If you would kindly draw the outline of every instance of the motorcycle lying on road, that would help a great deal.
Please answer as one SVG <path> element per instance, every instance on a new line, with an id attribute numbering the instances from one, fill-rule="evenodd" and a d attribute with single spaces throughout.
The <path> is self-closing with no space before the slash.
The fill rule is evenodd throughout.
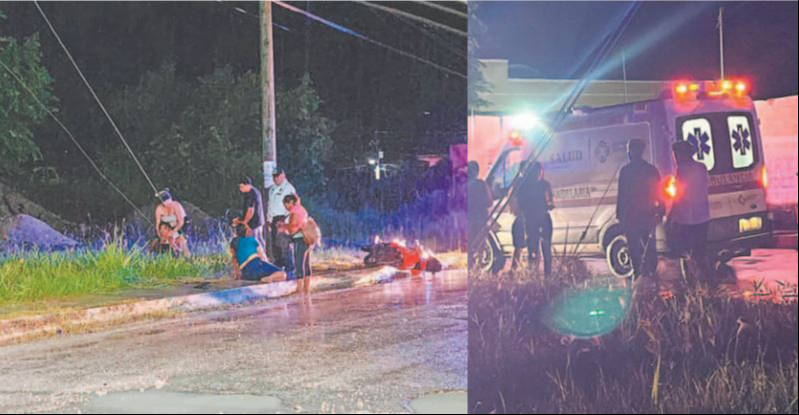
<path id="1" fill-rule="evenodd" d="M 410 272 L 414 276 L 419 276 L 428 271 L 434 275 L 443 271 L 443 265 L 432 253 L 417 242 L 414 247 L 409 247 L 402 241 L 382 242 L 378 239 L 371 245 L 362 247 L 362 251 L 367 253 L 364 263 L 366 266 L 372 268 L 382 266 L 390 266 L 402 271 Z"/>

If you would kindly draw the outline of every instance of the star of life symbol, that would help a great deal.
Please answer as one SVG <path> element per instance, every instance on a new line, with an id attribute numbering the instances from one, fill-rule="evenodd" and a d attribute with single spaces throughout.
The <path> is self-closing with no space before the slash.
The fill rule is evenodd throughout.
<path id="1" fill-rule="evenodd" d="M 743 125 L 739 124 L 736 129 L 732 134 L 733 143 L 733 147 L 736 151 L 740 152 L 742 156 L 746 156 L 748 152 L 752 149 L 751 135 L 748 129 L 745 129 Z"/>
<path id="2" fill-rule="evenodd" d="M 609 145 L 605 141 L 601 141 L 595 150 L 595 155 L 599 161 L 603 164 L 607 162 L 611 154 L 611 149 Z"/>
<path id="3" fill-rule="evenodd" d="M 704 131 L 700 128 L 695 128 L 693 133 L 688 135 L 688 140 L 694 147 L 696 154 L 695 156 L 698 161 L 704 161 L 711 152 L 712 151 L 710 134 L 706 131 Z"/>
<path id="4" fill-rule="evenodd" d="M 708 171 L 712 171 L 715 166 L 715 161 L 714 144 L 712 130 L 710 123 L 707 119 L 702 118 L 687 121 L 683 123 L 683 136 L 686 141 L 693 145 L 695 152 L 694 159 L 706 165 Z"/>
<path id="5" fill-rule="evenodd" d="M 732 149 L 733 165 L 735 169 L 739 169 L 748 168 L 754 165 L 755 161 L 753 136 L 748 117 L 744 116 L 733 116 L 728 118 L 728 124 Z"/>

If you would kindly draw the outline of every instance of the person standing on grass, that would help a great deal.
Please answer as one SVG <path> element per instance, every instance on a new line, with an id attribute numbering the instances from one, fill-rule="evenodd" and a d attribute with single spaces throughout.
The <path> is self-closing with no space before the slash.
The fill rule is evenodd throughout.
<path id="1" fill-rule="evenodd" d="M 275 265 L 269 263 L 264 250 L 253 236 L 249 235 L 250 231 L 244 224 L 235 225 L 235 232 L 236 236 L 232 241 L 230 246 L 231 260 L 234 279 L 238 280 L 251 281 L 265 283 L 273 283 L 286 281 L 287 277 L 286 273 Z"/>
<path id="2" fill-rule="evenodd" d="M 308 228 L 316 226 L 306 210 L 302 205 L 300 199 L 295 195 L 289 195 L 284 198 L 284 204 L 289 215 L 286 221 L 278 225 L 278 243 L 288 264 L 286 268 L 290 280 L 294 279 L 298 280 L 298 291 L 309 294 L 312 276 L 311 255 L 313 246 L 318 242 L 314 235 L 307 235 L 312 231 Z"/>
<path id="3" fill-rule="evenodd" d="M 521 262 L 524 251 L 527 247 L 527 243 L 526 226 L 523 212 L 521 210 L 519 204 L 518 195 L 511 200 L 511 211 L 515 218 L 512 228 L 512 237 L 514 248 L 512 271 L 516 272 L 521 265 Z M 522 162 L 519 169 L 520 175 L 523 179 L 526 173 L 527 162 Z M 533 253 L 528 253 L 531 258 Z"/>
<path id="4" fill-rule="evenodd" d="M 472 266 L 476 257 L 473 245 L 477 243 L 476 239 L 483 230 L 486 225 L 490 215 L 490 210 L 493 205 L 493 197 L 490 189 L 487 183 L 479 178 L 480 172 L 479 164 L 474 161 L 468 162 L 468 187 L 467 191 L 468 207 L 468 227 L 469 231 L 468 240 L 470 241 L 469 256 L 468 263 Z"/>
<path id="5" fill-rule="evenodd" d="M 278 227 L 281 223 L 284 223 L 289 214 L 285 207 L 284 200 L 286 196 L 297 194 L 295 188 L 287 179 L 285 170 L 278 167 L 273 173 L 273 178 L 274 184 L 269 190 L 267 204 L 267 213 L 266 218 L 269 229 L 270 241 L 268 251 L 273 262 L 280 266 L 286 267 L 287 263 L 282 251 L 277 245 Z"/>
<path id="6" fill-rule="evenodd" d="M 171 240 L 171 245 L 178 247 L 185 258 L 191 257 L 187 239 L 184 233 L 184 227 L 186 223 L 187 214 L 183 206 L 173 198 L 168 188 L 156 194 L 160 202 L 155 211 L 155 223 L 156 231 L 160 236 L 163 229 L 161 224 L 167 224 L 171 229 L 169 236 Z"/>
<path id="7" fill-rule="evenodd" d="M 617 206 L 617 217 L 627 241 L 635 277 L 656 277 L 658 265 L 658 257 L 656 237 L 657 226 L 661 223 L 665 212 L 665 207 L 660 193 L 661 185 L 661 175 L 658 169 L 643 158 L 647 147 L 645 141 L 636 138 L 628 143 L 628 151 L 629 163 L 620 170 L 619 177 L 619 188 Z"/>
<path id="8" fill-rule="evenodd" d="M 239 190 L 243 196 L 243 200 L 242 217 L 234 219 L 233 226 L 244 225 L 248 233 L 247 235 L 255 238 L 261 248 L 265 250 L 266 246 L 264 238 L 264 226 L 265 224 L 263 202 L 261 192 L 254 186 L 252 180 L 248 177 L 244 177 L 239 184 Z"/>
<path id="9" fill-rule="evenodd" d="M 711 217 L 709 197 L 710 175 L 705 165 L 694 160 L 695 148 L 690 142 L 681 141 L 673 145 L 673 151 L 677 166 L 676 181 L 678 185 L 676 198 L 668 218 L 669 226 L 671 230 L 672 244 L 681 255 L 689 257 L 696 266 L 701 278 L 708 280 L 714 276 L 707 254 L 708 230 Z"/>
<path id="10" fill-rule="evenodd" d="M 544 274 L 547 278 L 552 276 L 553 246 L 553 223 L 550 212 L 555 209 L 553 191 L 550 183 L 544 179 L 544 171 L 541 163 L 535 162 L 530 168 L 528 175 L 524 178 L 517 195 L 519 207 L 524 217 L 528 248 L 528 255 L 531 267 L 536 271 L 542 259 L 544 263 Z"/>

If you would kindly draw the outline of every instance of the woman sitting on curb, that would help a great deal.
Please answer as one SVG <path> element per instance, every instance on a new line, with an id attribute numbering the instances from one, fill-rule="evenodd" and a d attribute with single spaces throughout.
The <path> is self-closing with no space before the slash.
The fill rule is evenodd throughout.
<path id="1" fill-rule="evenodd" d="M 239 225 L 235 227 L 236 235 L 231 244 L 232 265 L 235 279 L 240 280 L 260 282 L 265 284 L 286 281 L 288 276 L 283 270 L 268 262 L 265 252 L 254 236 L 247 236 L 247 228 L 243 225 Z"/>

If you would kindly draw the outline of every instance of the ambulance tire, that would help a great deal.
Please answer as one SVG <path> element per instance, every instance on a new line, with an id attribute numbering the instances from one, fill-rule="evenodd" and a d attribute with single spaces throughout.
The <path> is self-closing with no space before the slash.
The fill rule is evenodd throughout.
<path id="1" fill-rule="evenodd" d="M 506 260 L 504 253 L 492 237 L 486 238 L 486 239 L 477 253 L 475 260 L 474 268 L 479 269 L 481 273 L 488 274 L 498 274 L 505 268 Z"/>
<path id="2" fill-rule="evenodd" d="M 612 274 L 619 278 L 632 278 L 634 274 L 634 271 L 626 237 L 618 233 L 615 237 L 611 238 L 605 249 L 606 249 L 606 258 Z"/>

